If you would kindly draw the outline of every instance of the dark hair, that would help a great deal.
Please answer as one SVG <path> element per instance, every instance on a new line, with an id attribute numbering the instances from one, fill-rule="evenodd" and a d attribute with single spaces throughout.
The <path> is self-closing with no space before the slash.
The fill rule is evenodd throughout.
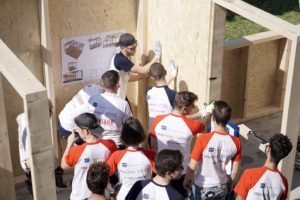
<path id="1" fill-rule="evenodd" d="M 271 161 L 277 164 L 279 163 L 281 159 L 282 159 L 288 155 L 292 148 L 292 144 L 289 138 L 286 136 L 282 134 L 275 134 L 270 138 L 269 142 L 269 146 L 271 150 Z"/>
<path id="2" fill-rule="evenodd" d="M 155 161 L 155 168 L 159 176 L 165 177 L 165 173 L 168 171 L 172 173 L 173 172 L 180 166 L 181 166 L 183 160 L 183 156 L 179 150 L 164 149 L 157 154 Z"/>
<path id="3" fill-rule="evenodd" d="M 102 82 L 104 87 L 108 89 L 114 89 L 114 88 L 118 82 L 119 80 L 119 75 L 117 71 L 113 70 L 110 70 L 106 72 L 102 75 Z"/>
<path id="4" fill-rule="evenodd" d="M 229 121 L 230 119 L 232 110 L 230 106 L 224 101 L 218 100 L 220 101 L 215 101 L 213 113 L 213 115 L 215 119 L 217 124 L 222 126 L 225 127 Z"/>
<path id="5" fill-rule="evenodd" d="M 137 41 L 132 34 L 128 33 L 125 33 L 121 35 L 119 39 L 119 42 L 115 44 L 117 45 L 115 46 L 122 46 L 126 47 L 137 43 Z"/>
<path id="6" fill-rule="evenodd" d="M 90 189 L 92 193 L 97 194 L 103 195 L 104 193 L 104 191 L 108 183 L 109 177 L 110 168 L 109 167 L 105 162 L 96 162 L 91 165 L 88 170 L 86 180 L 88 188 Z"/>
<path id="7" fill-rule="evenodd" d="M 135 117 L 131 117 L 127 119 L 123 125 L 120 138 L 122 142 L 124 145 L 133 146 L 137 145 L 143 142 L 146 138 L 145 132 L 141 124 L 138 119 L 134 118 Z"/>
<path id="8" fill-rule="evenodd" d="M 162 80 L 164 78 L 165 74 L 165 70 L 162 64 L 158 63 L 153 63 L 150 67 L 150 76 L 151 76 L 156 80 Z"/>
<path id="9" fill-rule="evenodd" d="M 181 91 L 183 92 L 179 92 L 176 94 L 174 103 L 175 107 L 180 109 L 185 106 L 189 106 L 193 104 L 194 102 L 198 100 L 198 99 L 197 95 L 191 92 L 185 91 Z"/>

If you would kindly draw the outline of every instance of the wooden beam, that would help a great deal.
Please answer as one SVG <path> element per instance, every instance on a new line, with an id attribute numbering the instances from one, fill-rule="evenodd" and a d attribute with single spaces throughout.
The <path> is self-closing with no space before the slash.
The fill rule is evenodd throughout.
<path id="1" fill-rule="evenodd" d="M 4 100 L 4 96 L 2 82 L 2 75 L 0 72 L 0 127 L 0 193 L 1 199 L 14 200 L 16 199 L 13 172 L 11 156 L 10 149 L 8 132 L 6 116 Z"/>
<path id="2" fill-rule="evenodd" d="M 48 4 L 48 0 L 39 0 L 40 25 L 41 31 L 41 40 L 42 52 L 42 56 L 44 71 L 44 75 L 45 85 L 47 89 L 47 94 L 53 105 L 53 116 L 50 121 L 51 129 L 51 136 L 52 144 L 54 148 L 56 157 L 59 161 L 60 156 L 59 155 L 60 152 L 58 146 L 57 130 L 56 111 L 55 95 L 54 86 L 53 67 L 52 56 L 51 39 L 50 26 L 49 13 Z"/>
<path id="3" fill-rule="evenodd" d="M 39 81 L 27 68 L 17 57 L 5 44 L 1 39 L 0 42 L 0 71 L 4 76 L 16 90 L 23 99 L 24 99 L 27 94 L 35 94 L 31 96 L 27 96 L 28 100 L 35 100 L 30 97 L 35 98 L 39 98 L 41 97 L 37 96 L 39 91 L 44 91 L 45 89 L 44 87 Z"/>
<path id="4" fill-rule="evenodd" d="M 50 129 L 50 121 L 48 100 L 45 89 L 44 91 L 44 98 L 37 99 L 33 101 L 27 99 L 27 95 L 25 96 L 24 103 L 24 108 L 26 116 L 26 120 L 27 126 L 26 126 L 29 139 L 30 149 L 29 147 L 31 166 L 31 172 L 33 191 L 33 195 L 34 199 L 56 200 L 56 189 L 54 177 L 54 171 L 53 154 L 54 154 L 51 142 Z"/>
<path id="5" fill-rule="evenodd" d="M 281 132 L 289 137 L 293 144 L 293 148 L 289 155 L 279 164 L 279 168 L 284 175 L 285 175 L 288 181 L 290 187 L 292 183 L 293 171 L 298 138 L 300 131 L 300 108 L 299 104 L 300 100 L 300 44 L 300 35 L 292 40 L 289 66 L 287 78 L 286 89 L 285 94 L 284 107 L 282 119 Z"/>
<path id="6" fill-rule="evenodd" d="M 221 6 L 238 14 L 246 18 L 251 21 L 260 25 L 266 28 L 290 39 L 292 39 L 299 34 L 299 29 L 294 25 L 288 22 L 262 10 L 251 5 L 243 1 L 239 0 L 213 0 L 213 1 Z"/>
<path id="7" fill-rule="evenodd" d="M 148 35 L 147 37 L 148 29 L 148 0 L 139 0 L 138 2 L 138 6 L 137 27 L 137 39 L 139 43 L 139 45 L 137 51 L 137 56 L 138 60 L 141 60 L 141 65 L 145 65 L 147 61 L 147 51 L 148 47 L 147 43 Z M 137 117 L 145 129 L 148 125 L 148 121 L 147 112 L 145 112 L 145 108 L 147 108 L 146 99 L 146 81 L 147 80 L 143 79 L 139 81 L 138 80 L 137 86 L 138 85 L 137 89 L 138 93 L 137 98 Z M 147 147 L 147 143 L 146 140 L 143 146 Z"/>
<path id="8" fill-rule="evenodd" d="M 207 83 L 206 102 L 210 102 L 214 100 L 217 100 L 221 98 L 221 93 L 222 71 L 223 58 L 224 48 L 224 40 L 225 28 L 226 14 L 226 10 L 220 6 L 212 2 L 211 9 L 211 15 L 210 24 L 211 22 L 209 33 L 210 37 L 209 38 L 209 49 L 208 56 L 209 54 L 208 72 Z"/>

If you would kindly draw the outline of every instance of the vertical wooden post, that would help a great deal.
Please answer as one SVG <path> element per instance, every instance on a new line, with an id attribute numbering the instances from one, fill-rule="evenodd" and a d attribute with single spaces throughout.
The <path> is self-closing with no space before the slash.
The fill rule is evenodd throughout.
<path id="1" fill-rule="evenodd" d="M 54 177 L 53 154 L 51 141 L 50 126 L 50 121 L 48 99 L 47 95 L 45 90 L 38 93 L 34 93 L 26 95 L 24 99 L 24 108 L 26 116 L 27 130 L 30 146 L 29 152 L 30 152 L 31 169 L 31 173 L 33 189 L 33 193 L 34 199 L 52 200 L 56 200 L 56 189 Z"/>
<path id="2" fill-rule="evenodd" d="M 15 189 L 13 173 L 11 155 L 10 151 L 9 138 L 8 133 L 6 116 L 4 100 L 4 96 L 2 84 L 2 75 L 0 72 L 0 127 L 0 181 L 0 197 L 1 199 L 14 200 L 16 199 L 15 193 Z"/>
<path id="3" fill-rule="evenodd" d="M 300 105 L 299 107 L 300 97 L 299 89 L 300 83 L 300 36 L 297 36 L 292 40 L 289 66 L 287 79 L 285 96 L 283 114 L 282 119 L 281 132 L 289 137 L 293 144 L 293 148 L 289 155 L 279 164 L 279 168 L 281 172 L 285 175 L 288 180 L 289 186 L 289 192 L 290 190 L 292 181 L 295 157 L 298 137 L 300 132 Z"/>
<path id="4" fill-rule="evenodd" d="M 139 0 L 138 3 L 137 27 L 137 39 L 139 43 L 137 54 L 137 58 L 141 59 L 141 63 L 142 65 L 146 64 L 147 47 L 147 38 L 148 40 L 147 34 L 148 28 L 147 30 L 148 20 L 148 0 Z M 139 81 L 138 80 L 138 85 L 137 92 L 138 90 L 137 101 L 138 105 L 137 110 L 137 117 L 140 121 L 143 126 L 143 127 L 147 127 L 147 111 L 144 109 L 147 108 L 146 101 L 146 97 L 145 93 L 146 89 L 146 80 L 144 79 Z"/>
<path id="5" fill-rule="evenodd" d="M 52 55 L 50 27 L 49 17 L 48 0 L 40 0 L 39 3 L 40 22 L 41 34 L 42 59 L 44 68 L 44 77 L 45 83 L 44 83 L 47 89 L 47 94 L 53 105 L 53 117 L 52 117 L 50 122 L 51 126 L 51 137 L 52 143 L 55 153 L 57 160 L 60 156 L 59 155 L 60 152 L 58 148 L 57 128 L 56 113 L 55 99 L 54 82 L 53 72 Z"/>
<path id="6" fill-rule="evenodd" d="M 211 2 L 212 3 L 211 7 L 210 26 L 209 49 L 208 56 L 209 56 L 207 84 L 206 101 L 208 103 L 214 100 L 219 100 L 221 97 L 222 70 L 223 57 L 224 49 L 224 39 L 225 29 L 226 11 L 227 10 L 215 3 Z"/>

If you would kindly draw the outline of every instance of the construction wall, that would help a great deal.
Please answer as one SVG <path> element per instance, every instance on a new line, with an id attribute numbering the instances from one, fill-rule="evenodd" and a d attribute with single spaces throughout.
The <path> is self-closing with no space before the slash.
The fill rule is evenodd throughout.
<path id="1" fill-rule="evenodd" d="M 38 13 L 38 1 L 24 0 L 20 1 L 16 0 L 0 0 L 0 37 L 13 52 L 42 83 L 43 81 L 43 71 L 41 63 L 40 33 Z M 24 112 L 22 99 L 10 84 L 3 78 L 3 83 L 7 122 L 8 124 L 9 138 L 11 150 L 12 163 L 15 177 L 24 173 L 19 163 L 18 139 L 16 119 L 17 115 Z"/>

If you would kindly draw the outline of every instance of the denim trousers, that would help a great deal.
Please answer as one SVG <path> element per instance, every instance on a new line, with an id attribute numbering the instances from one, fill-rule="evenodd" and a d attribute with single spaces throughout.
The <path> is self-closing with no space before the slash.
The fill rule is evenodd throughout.
<path id="1" fill-rule="evenodd" d="M 212 187 L 206 188 L 208 187 L 200 187 L 194 184 L 192 187 L 192 188 L 189 195 L 190 196 L 190 200 L 225 200 L 227 193 L 227 185 L 225 184 L 218 186 Z"/>

